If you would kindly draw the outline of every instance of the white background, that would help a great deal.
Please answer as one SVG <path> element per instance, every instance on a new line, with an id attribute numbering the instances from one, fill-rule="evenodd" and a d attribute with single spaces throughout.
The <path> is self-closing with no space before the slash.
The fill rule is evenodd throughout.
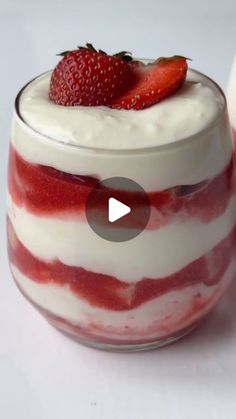
<path id="1" fill-rule="evenodd" d="M 5 247 L 5 190 L 8 140 L 10 136 L 10 121 L 14 96 L 22 85 L 36 75 L 54 66 L 57 61 L 56 53 L 72 48 L 87 41 L 92 41 L 97 46 L 110 52 L 126 49 L 138 56 L 156 57 L 162 55 L 181 54 L 192 58 L 194 67 L 206 72 L 225 87 L 236 46 L 236 0 L 176 1 L 172 0 L 96 0 L 47 0 L 0 0 L 0 134 L 1 139 L 0 158 L 1 201 L 0 218 L 0 418 L 5 419 L 206 419 L 236 419 L 236 283 L 203 325 L 188 338 L 172 346 L 153 352 L 138 354 L 111 354 L 82 347 L 67 339 L 49 326 L 23 299 L 13 284 L 7 266 Z"/>

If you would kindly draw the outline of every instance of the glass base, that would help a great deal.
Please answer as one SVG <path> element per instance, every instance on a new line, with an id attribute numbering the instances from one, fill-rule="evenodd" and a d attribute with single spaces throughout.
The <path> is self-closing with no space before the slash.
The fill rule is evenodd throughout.
<path id="1" fill-rule="evenodd" d="M 60 332 L 71 339 L 82 345 L 96 349 L 114 352 L 126 353 L 133 352 L 139 352 L 157 349 L 175 342 L 187 335 L 197 327 L 201 320 L 196 321 L 188 326 L 177 331 L 170 335 L 166 335 L 156 340 L 148 341 L 149 340 L 139 342 L 135 341 L 127 342 L 114 340 L 100 337 L 89 334 L 82 328 L 78 325 L 74 325 L 44 309 L 29 298 L 27 294 L 23 291 L 17 282 L 15 281 L 18 288 L 23 295 L 37 310 L 47 321 L 51 325 Z"/>
<path id="2" fill-rule="evenodd" d="M 105 343 L 93 340 L 85 339 L 78 337 L 67 332 L 63 330 L 54 324 L 48 318 L 47 320 L 50 324 L 61 333 L 78 343 L 91 348 L 111 352 L 129 353 L 136 352 L 141 352 L 153 350 L 163 347 L 178 341 L 186 336 L 196 328 L 197 324 L 193 325 L 184 331 L 170 337 L 165 338 L 156 340 L 157 341 L 142 343 L 134 343 L 126 344 L 122 343 L 120 344 L 116 343 L 116 344 Z"/>

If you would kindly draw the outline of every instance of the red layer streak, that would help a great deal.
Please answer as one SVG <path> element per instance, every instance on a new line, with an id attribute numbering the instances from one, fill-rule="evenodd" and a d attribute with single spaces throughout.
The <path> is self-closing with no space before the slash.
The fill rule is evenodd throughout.
<path id="1" fill-rule="evenodd" d="M 40 165 L 32 164 L 26 161 L 11 147 L 10 151 L 8 185 L 9 185 L 9 191 L 16 205 L 26 207 L 28 211 L 40 216 L 69 216 L 71 214 L 84 215 L 86 200 L 90 192 L 99 180 L 94 177 L 74 175 L 63 172 L 53 168 Z M 148 193 L 151 206 L 157 210 L 150 222 L 150 228 L 164 225 L 173 220 L 173 216 L 181 218 L 190 217 L 196 218 L 206 223 L 210 221 L 224 212 L 234 189 L 233 184 L 234 165 L 232 160 L 222 173 L 213 178 L 195 185 L 182 186 L 178 186 L 162 191 Z M 120 199 L 123 203 L 127 201 L 127 194 L 129 194 L 128 201 L 130 206 L 134 208 L 138 206 L 140 195 L 134 192 L 130 198 L 130 192 L 120 191 L 116 195 L 116 199 Z M 112 191 L 104 188 L 101 192 L 101 200 L 96 206 L 96 210 L 106 202 Z"/>
<path id="2" fill-rule="evenodd" d="M 24 274 L 28 277 L 37 282 L 47 284 L 68 285 L 71 291 L 94 306 L 114 310 L 128 310 L 136 307 L 152 299 L 160 296 L 174 290 L 180 290 L 193 285 L 203 283 L 209 286 L 219 283 L 223 276 L 235 252 L 236 246 L 236 226 L 229 235 L 210 251 L 201 257 L 189 264 L 179 271 L 171 275 L 161 278 L 153 279 L 145 278 L 135 283 L 130 284 L 111 276 L 88 271 L 80 267 L 68 266 L 57 260 L 50 262 L 45 262 L 33 256 L 18 239 L 9 220 L 8 221 L 8 244 L 10 261 Z"/>

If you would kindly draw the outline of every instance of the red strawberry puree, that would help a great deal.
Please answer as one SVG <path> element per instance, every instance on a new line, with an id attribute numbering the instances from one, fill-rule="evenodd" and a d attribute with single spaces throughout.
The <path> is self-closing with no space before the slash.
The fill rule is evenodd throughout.
<path id="1" fill-rule="evenodd" d="M 46 73 L 28 84 L 17 97 L 9 156 L 7 229 L 8 233 L 8 251 L 11 271 L 17 285 L 25 297 L 57 328 L 82 342 L 95 347 L 123 350 L 139 350 L 157 347 L 178 339 L 192 329 L 213 307 L 226 290 L 236 273 L 236 180 L 231 135 L 224 96 L 216 84 L 202 74 L 188 68 L 187 58 L 177 56 L 148 63 L 133 62 L 129 52 L 110 56 L 88 44 L 86 48 L 80 48 L 65 54 L 52 73 Z M 139 184 L 146 192 L 150 205 L 150 218 L 146 227 L 130 240 L 107 240 L 88 224 L 86 213 L 88 195 L 102 180 L 119 177 L 127 178 Z M 131 229 L 138 230 L 143 214 L 143 198 L 140 193 L 124 186 L 119 190 L 101 186 L 90 209 L 96 216 L 95 222 L 103 229 L 106 223 L 121 235 Z M 126 215 L 112 225 L 104 214 L 110 196 L 127 204 L 135 214 L 131 221 Z"/>
<path id="2" fill-rule="evenodd" d="M 23 244 L 18 238 L 10 221 L 8 218 L 9 256 L 12 265 L 29 280 L 46 287 L 55 286 L 68 291 L 79 301 L 83 301 L 93 309 L 85 325 L 71 318 L 63 318 L 51 307 L 46 309 L 35 301 L 36 305 L 53 324 L 67 332 L 80 338 L 114 342 L 124 342 L 128 339 L 139 341 L 167 338 L 174 334 L 182 334 L 188 327 L 192 327 L 216 302 L 227 286 L 235 271 L 234 264 L 236 245 L 236 227 L 232 228 L 228 235 L 204 255 L 191 262 L 178 271 L 168 276 L 153 278 L 144 277 L 140 280 L 130 283 L 113 276 L 103 274 L 77 266 L 69 266 L 57 259 L 47 262 L 35 256 Z M 49 167 L 28 163 L 11 146 L 9 168 L 9 193 L 15 205 L 41 218 L 46 216 L 55 219 L 64 219 L 64 223 L 84 213 L 86 197 L 97 181 L 96 177 L 76 176 Z M 160 228 L 178 218 L 185 222 L 189 219 L 198 219 L 206 225 L 224 213 L 235 191 L 233 164 L 232 159 L 221 173 L 194 186 L 176 186 L 168 190 L 149 193 L 150 203 L 156 209 L 152 229 Z M 109 319 L 109 313 L 131 313 L 154 301 L 158 303 L 172 296 L 174 291 L 175 295 L 186 293 L 190 294 L 175 318 L 174 313 L 168 313 L 158 319 L 158 315 L 144 327 L 136 325 L 132 327 L 129 322 L 126 315 L 122 327 L 112 326 L 108 327 L 107 321 L 99 322 L 96 310 L 106 310 Z M 127 192 L 120 190 L 120 199 L 125 201 Z M 21 290 L 29 298 L 27 291 Z"/>
<path id="3" fill-rule="evenodd" d="M 98 181 L 98 178 L 85 176 L 72 175 L 49 167 L 31 164 L 23 159 L 11 146 L 10 152 L 9 169 L 9 191 L 16 205 L 25 207 L 29 211 L 39 216 L 62 217 L 67 218 L 69 217 L 84 218 L 86 200 L 89 194 Z M 153 213 L 149 225 L 152 228 L 157 228 L 167 224 L 169 222 L 173 222 L 173 218 L 192 217 L 207 223 L 223 213 L 227 206 L 232 193 L 233 185 L 233 162 L 231 160 L 224 170 L 212 179 L 208 179 L 196 185 L 175 186 L 172 188 L 162 191 L 154 191 L 149 193 L 149 198 Z M 133 199 L 130 199 L 130 194 L 124 191 L 120 191 L 116 196 L 121 202 L 126 202 L 129 194 L 129 201 L 132 208 L 137 205 L 139 198 L 137 193 L 133 193 Z M 111 190 L 103 190 L 103 196 L 111 196 Z M 102 199 L 97 203 L 97 207 L 102 206 L 102 202 L 106 202 L 106 199 Z"/>

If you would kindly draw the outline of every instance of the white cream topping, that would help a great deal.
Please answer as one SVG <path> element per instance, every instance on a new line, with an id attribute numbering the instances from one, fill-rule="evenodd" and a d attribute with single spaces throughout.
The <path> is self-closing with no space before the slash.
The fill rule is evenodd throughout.
<path id="1" fill-rule="evenodd" d="M 162 296 L 149 301 L 134 309 L 127 311 L 115 311 L 102 309 L 92 306 L 88 303 L 72 293 L 69 288 L 50 284 L 40 284 L 33 281 L 20 272 L 14 265 L 11 265 L 12 272 L 16 281 L 24 292 L 30 299 L 41 307 L 69 321 L 73 324 L 77 324 L 96 334 L 116 338 L 128 336 L 129 340 L 137 338 L 153 337 L 157 338 L 172 332 L 177 329 L 186 327 L 210 310 L 228 286 L 235 274 L 236 267 L 235 262 L 232 262 L 225 273 L 220 284 L 214 286 L 208 287 L 203 284 L 197 284 L 179 291 L 172 291 Z M 193 302 L 200 293 L 203 298 L 209 298 L 213 297 L 209 304 L 208 304 L 195 314 L 185 317 L 190 310 Z"/>
<path id="2" fill-rule="evenodd" d="M 186 83 L 176 94 L 157 104 L 142 111 L 128 110 L 117 110 L 106 107 L 97 107 L 73 106 L 67 107 L 54 104 L 48 97 L 50 78 L 51 73 L 42 76 L 33 81 L 25 88 L 20 101 L 20 112 L 23 118 L 33 129 L 42 134 L 64 143 L 90 147 L 110 149 L 134 149 L 170 143 L 189 136 L 204 129 L 219 113 L 223 106 L 223 99 L 214 86 L 202 75 L 189 71 Z"/>
<path id="3" fill-rule="evenodd" d="M 56 258 L 69 266 L 78 266 L 90 271 L 110 275 L 127 282 L 134 282 L 144 278 L 153 278 L 164 277 L 178 271 L 191 262 L 205 254 L 226 237 L 235 225 L 236 215 L 236 197 L 234 196 L 231 200 L 224 214 L 205 224 L 197 220 L 190 219 L 183 222 L 179 221 L 164 226 L 157 230 L 144 230 L 136 237 L 130 241 L 118 243 L 106 241 L 96 235 L 86 222 L 60 220 L 55 218 L 39 217 L 28 212 L 23 208 L 19 208 L 9 199 L 9 206 L 8 213 L 18 238 L 31 253 L 37 257 L 49 262 Z"/>
<path id="4" fill-rule="evenodd" d="M 229 81 L 227 91 L 228 106 L 230 119 L 233 127 L 236 129 L 236 57 L 235 55 L 232 65 Z"/>
<path id="5" fill-rule="evenodd" d="M 187 84 L 171 97 L 150 108 L 140 111 L 123 111 L 97 107 L 65 107 L 56 105 L 49 100 L 47 92 L 50 74 L 39 77 L 25 88 L 20 101 L 20 112 L 29 125 L 23 122 L 15 112 L 13 121 L 12 138 L 13 145 L 22 157 L 32 163 L 47 165 L 68 173 L 95 176 L 101 179 L 118 176 L 123 176 L 138 182 L 146 191 L 161 190 L 177 185 L 194 184 L 214 176 L 224 169 L 232 154 L 231 134 L 225 112 L 221 112 L 224 102 L 220 92 L 213 83 L 204 76 L 193 71 L 189 71 Z M 177 142 L 178 139 L 200 131 L 214 119 L 219 112 L 219 117 L 212 126 L 190 140 Z M 93 149 L 81 148 L 76 145 L 98 147 Z M 156 145 L 156 148 L 142 149 L 149 145 Z M 121 150 L 122 146 L 131 150 Z M 176 141 L 171 146 L 170 141 Z M 158 147 L 162 144 L 167 144 L 163 147 Z M 49 136 L 42 136 L 40 132 Z M 71 141 L 75 145 L 68 145 Z M 106 150 L 99 148 L 105 146 Z"/>
<path id="6" fill-rule="evenodd" d="M 100 150 L 89 150 L 67 145 L 53 141 L 35 132 L 22 122 L 16 114 L 13 122 L 12 137 L 13 146 L 24 159 L 32 163 L 46 165 L 68 173 L 95 176 L 102 180 L 110 177 L 121 176 L 126 177 L 138 183 L 147 191 L 158 191 L 178 185 L 191 185 L 213 177 L 223 170 L 228 163 L 232 155 L 232 145 L 230 128 L 224 112 L 219 121 L 213 128 L 190 141 L 176 143 L 177 147 L 171 148 L 142 150 L 105 152 Z"/>

